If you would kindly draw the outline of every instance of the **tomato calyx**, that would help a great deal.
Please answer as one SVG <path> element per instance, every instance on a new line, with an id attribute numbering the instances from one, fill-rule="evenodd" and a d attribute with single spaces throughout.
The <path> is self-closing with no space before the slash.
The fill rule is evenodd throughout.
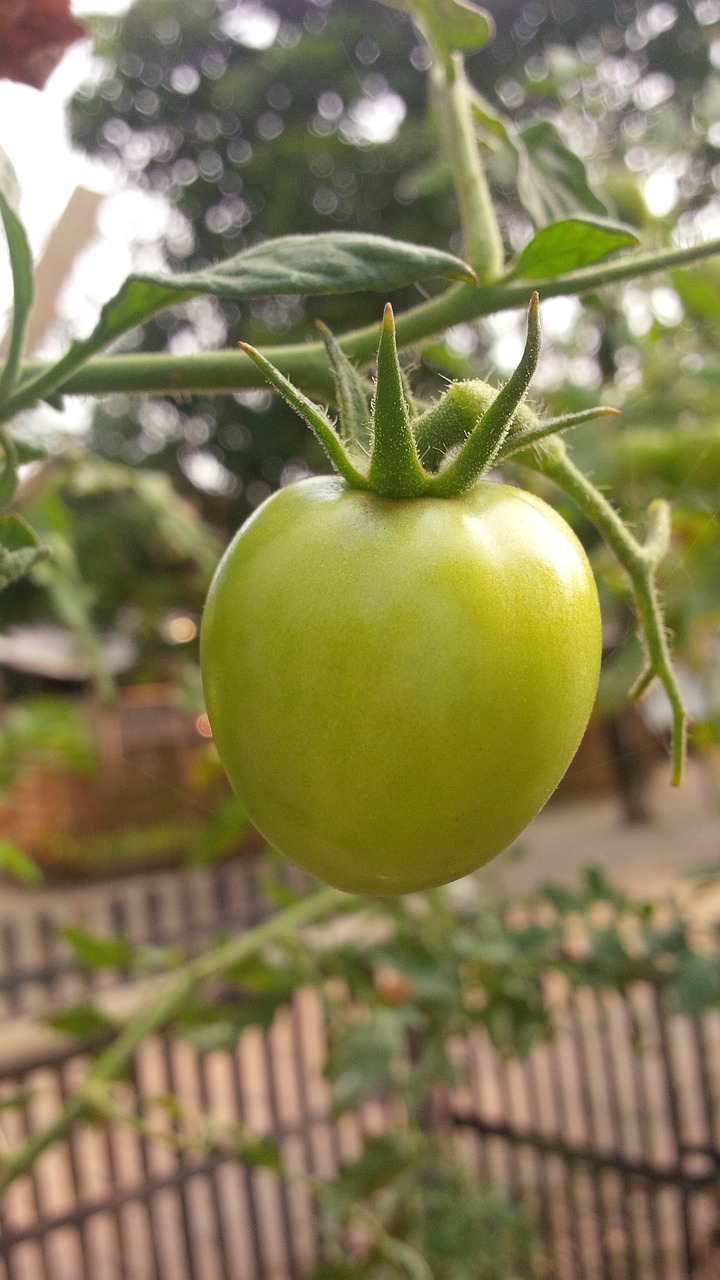
<path id="1" fill-rule="evenodd" d="M 383 498 L 408 500 L 421 497 L 456 498 L 469 491 L 489 469 L 507 456 L 592 417 L 617 413 L 616 409 L 601 407 L 542 422 L 523 402 L 538 362 L 540 351 L 539 297 L 534 291 L 528 308 L 526 345 L 517 368 L 500 391 L 479 380 L 453 384 L 435 404 L 421 411 L 412 400 L 399 359 L 392 305 L 385 306 L 377 357 L 375 391 L 371 401 L 367 384 L 325 325 L 318 324 L 333 374 L 338 415 L 337 423 L 297 388 L 255 348 L 241 341 L 240 348 L 254 361 L 272 387 L 297 411 L 319 440 L 333 466 L 351 488 L 370 491 Z"/>

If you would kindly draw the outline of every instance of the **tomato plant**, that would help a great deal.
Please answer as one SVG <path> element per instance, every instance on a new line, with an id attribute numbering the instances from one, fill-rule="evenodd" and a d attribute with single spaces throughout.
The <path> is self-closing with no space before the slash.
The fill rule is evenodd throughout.
<path id="1" fill-rule="evenodd" d="M 288 486 L 266 501 L 240 530 L 221 562 L 208 597 L 200 648 L 208 713 L 222 761 L 241 802 L 267 841 L 297 865 L 341 889 L 374 894 L 411 892 L 456 879 L 484 864 L 512 841 L 544 804 L 565 772 L 586 726 L 595 698 L 601 651 L 599 606 L 593 576 L 580 542 L 556 511 L 528 492 L 475 478 L 499 445 L 537 359 L 537 305 L 533 306 L 522 366 L 457 455 L 433 475 L 421 467 L 397 364 L 391 314 L 386 312 L 374 405 L 374 447 L 367 476 L 350 464 L 347 477 L 315 477 Z"/>

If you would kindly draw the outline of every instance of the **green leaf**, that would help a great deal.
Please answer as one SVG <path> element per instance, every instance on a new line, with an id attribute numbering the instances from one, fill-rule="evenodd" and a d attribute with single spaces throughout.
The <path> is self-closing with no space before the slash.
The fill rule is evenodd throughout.
<path id="1" fill-rule="evenodd" d="M 297 891 L 291 888 L 271 873 L 261 875 L 259 882 L 259 888 L 267 901 L 281 910 L 294 905 L 300 900 L 301 896 Z"/>
<path id="2" fill-rule="evenodd" d="M 23 225 L 18 215 L 19 193 L 17 178 L 11 163 L 5 152 L 0 147 L 0 212 L 8 245 L 14 288 L 13 315 L 10 342 L 7 356 L 0 380 L 0 399 L 12 389 L 16 382 L 22 350 L 26 325 L 33 299 L 33 267 L 31 251 Z"/>
<path id="3" fill-rule="evenodd" d="M 674 978 L 674 989 L 679 1008 L 684 1012 L 699 1012 L 720 1006 L 720 965 L 717 954 L 706 954 L 694 953 L 681 960 Z"/>
<path id="4" fill-rule="evenodd" d="M 79 1005 L 67 1010 L 50 1015 L 45 1019 L 46 1023 L 57 1030 L 79 1039 L 84 1039 L 100 1035 L 114 1029 L 114 1024 L 94 1005 L 89 1003 Z"/>
<path id="5" fill-rule="evenodd" d="M 137 274 L 129 277 L 115 296 L 103 307 L 99 323 L 92 335 L 73 349 L 92 353 L 165 308 L 184 302 L 202 294 L 231 299 L 242 299 L 281 295 L 320 295 L 375 290 L 383 292 L 434 276 L 474 281 L 475 275 L 466 262 L 444 251 L 363 233 L 331 232 L 314 235 L 292 235 L 264 242 L 200 272 L 173 275 Z"/>
<path id="6" fill-rule="evenodd" d="M 201 835 L 194 841 L 188 864 L 194 867 L 212 865 L 238 847 L 241 839 L 248 827 L 248 820 L 237 799 L 232 795 L 221 801 L 205 826 Z"/>
<path id="7" fill-rule="evenodd" d="M 177 1017 L 176 1028 L 179 1035 L 202 1052 L 210 1052 L 214 1050 L 234 1051 L 243 1032 L 250 1027 L 258 1027 L 266 1031 L 271 1027 L 279 1009 L 287 1004 L 290 997 L 286 987 L 249 996 L 244 996 L 236 1003 L 218 1001 L 210 1003 L 187 1003 Z"/>
<path id="8" fill-rule="evenodd" d="M 253 1167 L 267 1168 L 280 1173 L 283 1167 L 281 1154 L 276 1142 L 267 1137 L 259 1138 L 253 1135 L 249 1135 L 243 1128 L 237 1128 L 235 1136 L 235 1146 L 238 1157 L 244 1164 Z"/>
<path id="9" fill-rule="evenodd" d="M 49 455 L 48 449 L 39 443 L 28 440 L 22 438 L 14 437 L 14 443 L 18 464 L 23 464 L 47 459 Z"/>
<path id="10" fill-rule="evenodd" d="M 696 318 L 709 324 L 714 332 L 720 324 L 720 274 L 715 263 L 705 263 L 701 270 L 679 270 L 671 273 L 672 284 L 678 293 L 686 311 Z"/>
<path id="11" fill-rule="evenodd" d="M 50 553 L 49 548 L 40 544 L 37 536 L 25 520 L 16 515 L 0 516 L 0 590 L 24 576 L 40 561 L 48 557 Z"/>
<path id="12" fill-rule="evenodd" d="M 326 1064 L 326 1076 L 332 1085 L 334 1111 L 338 1113 L 353 1107 L 381 1084 L 386 1078 L 394 1060 L 402 1055 L 405 1045 L 405 1033 L 409 1024 L 408 1014 L 401 1010 L 374 1010 L 370 1017 L 348 1027 L 342 1036 L 338 1036 L 330 1048 Z"/>
<path id="13" fill-rule="evenodd" d="M 0 872 L 9 875 L 23 883 L 34 884 L 42 881 L 43 877 L 41 870 L 19 847 L 8 841 L 0 839 Z"/>
<path id="14" fill-rule="evenodd" d="M 540 121 L 526 127 L 517 134 L 518 171 L 517 176 L 517 191 L 522 204 L 538 227 L 544 226 L 584 211 L 602 217 L 607 214 L 607 208 L 590 187 L 584 162 L 565 145 L 556 127 L 550 121 Z"/>
<path id="15" fill-rule="evenodd" d="M 391 1133 L 373 1138 L 367 1142 L 362 1154 L 354 1163 L 344 1166 L 340 1175 L 341 1189 L 350 1195 L 353 1201 L 363 1199 L 393 1182 L 407 1166 L 411 1156 L 408 1143 L 408 1133 Z"/>
<path id="16" fill-rule="evenodd" d="M 62 926 L 60 933 L 70 945 L 78 961 L 84 966 L 91 969 L 112 968 L 124 969 L 131 966 L 134 956 L 134 948 L 127 939 L 120 937 L 104 937 L 93 934 L 79 925 L 70 924 Z"/>
<path id="17" fill-rule="evenodd" d="M 383 0 L 387 5 L 410 13 L 425 31 L 433 48 L 446 58 L 454 52 L 469 53 L 481 49 L 491 41 L 494 35 L 494 24 L 491 16 L 469 0 Z"/>
<path id="18" fill-rule="evenodd" d="M 538 281 L 559 276 L 598 262 L 620 249 L 634 245 L 639 241 L 632 228 L 600 218 L 574 217 L 545 227 L 538 231 L 522 252 L 509 273 L 513 277 Z"/>

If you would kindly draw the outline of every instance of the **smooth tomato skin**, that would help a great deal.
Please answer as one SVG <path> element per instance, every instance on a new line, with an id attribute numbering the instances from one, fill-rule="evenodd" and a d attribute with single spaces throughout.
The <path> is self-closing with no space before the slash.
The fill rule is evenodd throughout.
<path id="1" fill-rule="evenodd" d="M 208 714 L 222 762 L 246 812 L 268 842 L 298 866 L 340 889 L 377 895 L 406 893 L 448 882 L 475 870 L 508 846 L 552 794 L 577 749 L 595 700 L 601 652 L 600 612 L 594 578 L 581 545 L 561 516 L 536 496 L 504 485 L 484 481 L 460 499 L 391 500 L 348 488 L 338 476 L 307 479 L 282 489 L 258 508 L 227 549 L 211 586 L 201 628 L 201 661 Z"/>

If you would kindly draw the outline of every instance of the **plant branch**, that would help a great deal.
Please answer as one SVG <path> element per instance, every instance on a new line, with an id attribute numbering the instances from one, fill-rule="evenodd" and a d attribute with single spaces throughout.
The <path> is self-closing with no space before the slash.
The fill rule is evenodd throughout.
<path id="1" fill-rule="evenodd" d="M 232 350 L 191 355 L 180 361 L 168 354 L 146 354 L 94 357 L 75 371 L 38 361 L 24 362 L 21 371 L 22 383 L 4 405 L 3 420 L 34 406 L 38 399 L 53 393 L 98 396 L 114 393 L 180 396 L 201 393 L 225 393 L 262 386 L 262 377 L 250 360 L 239 352 Z M 646 253 L 629 254 L 555 277 L 532 281 L 506 280 L 480 287 L 460 284 L 396 317 L 397 340 L 400 348 L 421 342 L 448 327 L 498 312 L 527 306 L 535 289 L 543 299 L 582 294 L 611 284 L 689 264 L 720 253 L 720 238 L 700 244 Z M 310 342 L 263 349 L 263 355 L 309 395 L 332 399 L 334 388 L 324 343 Z M 379 344 L 380 326 L 375 324 L 341 335 L 338 343 L 351 360 L 360 365 L 371 362 Z"/>
<path id="2" fill-rule="evenodd" d="M 325 888 L 320 890 L 260 924 L 245 934 L 222 941 L 186 964 L 154 988 L 154 994 L 126 1024 L 112 1043 L 98 1056 L 88 1072 L 84 1085 L 69 1099 L 61 1113 L 52 1124 L 32 1135 L 21 1147 L 4 1159 L 0 1165 L 0 1195 L 15 1180 L 29 1171 L 38 1157 L 50 1146 L 66 1136 L 75 1123 L 96 1113 L 103 1087 L 124 1075 L 144 1040 L 166 1028 L 177 1015 L 186 1001 L 203 983 L 218 976 L 256 954 L 269 943 L 296 935 L 299 928 L 328 916 L 332 912 L 345 909 L 355 901 L 352 897 L 337 890 Z"/>

